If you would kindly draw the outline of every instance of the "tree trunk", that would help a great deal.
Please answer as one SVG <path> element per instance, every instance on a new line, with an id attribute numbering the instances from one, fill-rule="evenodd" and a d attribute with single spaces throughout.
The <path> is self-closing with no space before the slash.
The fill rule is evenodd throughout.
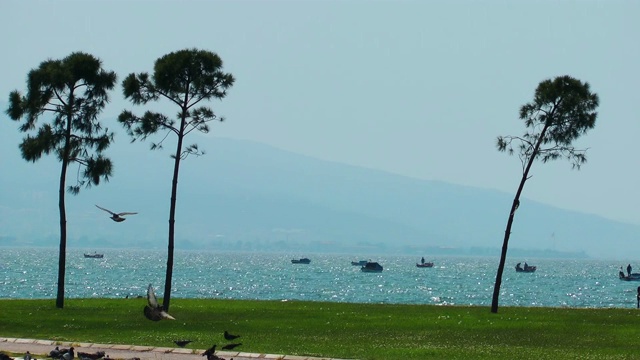
<path id="1" fill-rule="evenodd" d="M 56 308 L 64 308 L 64 303 L 65 274 L 66 270 L 66 242 L 67 238 L 66 229 L 66 214 L 65 197 L 66 173 L 68 165 L 70 150 L 70 143 L 72 131 L 72 124 L 74 99 L 73 90 L 70 90 L 67 113 L 67 119 L 65 139 L 61 169 L 59 187 L 59 203 L 60 225 L 59 267 L 58 272 L 58 283 L 56 303 Z"/>
<path id="2" fill-rule="evenodd" d="M 177 198 L 177 191 L 179 171 L 181 156 L 184 133 L 184 127 L 186 116 L 184 110 L 179 134 L 178 135 L 178 142 L 175 156 L 174 169 L 172 184 L 169 224 L 169 230 L 168 251 L 167 264 L 163 302 L 163 307 L 165 311 L 169 310 L 171 294 L 172 278 L 174 251 L 175 227 L 175 214 Z"/>
<path id="3" fill-rule="evenodd" d="M 514 218 L 515 212 L 519 205 L 519 200 L 533 162 L 537 156 L 543 139 L 549 124 L 547 123 L 542 130 L 538 138 L 531 156 L 528 160 L 526 167 L 523 172 L 523 175 L 519 186 L 513 201 L 505 232 L 501 254 L 499 265 L 497 272 L 492 299 L 491 312 L 496 314 L 498 311 L 498 306 L 501 283 L 507 254 L 508 244 L 510 238 L 511 230 Z"/>
<path id="4" fill-rule="evenodd" d="M 66 180 L 67 160 L 63 159 L 62 163 L 59 186 L 59 204 L 60 226 L 60 235 L 58 280 L 56 304 L 56 308 L 64 308 L 64 294 L 66 259 L 66 221 L 65 198 L 65 186 Z"/>

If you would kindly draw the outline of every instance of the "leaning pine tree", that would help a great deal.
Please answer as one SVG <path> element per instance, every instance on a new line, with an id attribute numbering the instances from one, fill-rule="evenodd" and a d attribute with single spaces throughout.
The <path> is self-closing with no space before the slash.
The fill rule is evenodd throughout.
<path id="1" fill-rule="evenodd" d="M 144 140 L 150 135 L 161 131 L 165 134 L 158 143 L 152 143 L 151 149 L 160 149 L 164 140 L 170 134 L 176 134 L 177 144 L 175 152 L 172 156 L 174 160 L 174 167 L 170 203 L 168 252 L 163 304 L 165 311 L 169 310 L 173 267 L 176 200 L 180 161 L 191 155 L 198 156 L 204 154 L 195 143 L 187 146 L 183 144 L 185 136 L 195 130 L 205 133 L 209 131 L 208 123 L 215 120 L 224 121 L 207 106 L 196 106 L 213 99 L 222 99 L 234 82 L 233 75 L 222 71 L 222 61 L 218 55 L 208 51 L 193 49 L 187 49 L 168 54 L 156 60 L 152 77 L 148 73 L 129 74 L 122 83 L 124 96 L 135 104 L 144 104 L 162 99 L 178 107 L 177 118 L 174 120 L 160 113 L 147 111 L 140 117 L 126 110 L 121 113 L 118 120 L 125 128 L 134 141 L 138 139 Z"/>
<path id="2" fill-rule="evenodd" d="M 533 102 L 523 105 L 520 110 L 520 119 L 524 121 L 527 130 L 523 136 L 498 136 L 497 141 L 497 147 L 499 151 L 505 151 L 512 155 L 517 151 L 522 164 L 522 176 L 509 213 L 492 300 L 491 313 L 497 313 L 501 282 L 505 263 L 510 235 L 515 213 L 520 204 L 519 200 L 526 181 L 530 178 L 529 173 L 534 160 L 538 159 L 545 163 L 549 161 L 564 158 L 570 161 L 574 169 L 579 169 L 586 161 L 586 150 L 578 150 L 572 145 L 573 141 L 595 126 L 599 101 L 597 94 L 590 92 L 590 87 L 588 83 L 584 83 L 569 76 L 561 76 L 551 80 L 542 81 L 536 89 Z"/>
<path id="3" fill-rule="evenodd" d="M 19 147 L 24 160 L 35 162 L 44 154 L 55 153 L 61 164 L 59 187 L 60 240 L 58 282 L 56 304 L 58 308 L 64 308 L 64 296 L 66 249 L 66 219 L 65 198 L 66 176 L 68 167 L 74 163 L 84 170 L 79 172 L 76 184 L 66 189 L 73 194 L 78 194 L 82 186 L 98 185 L 101 178 L 108 181 L 112 171 L 112 162 L 101 155 L 113 141 L 113 133 L 102 127 L 97 118 L 108 101 L 108 91 L 113 89 L 116 81 L 116 74 L 102 69 L 101 61 L 88 53 L 75 52 L 61 60 L 48 60 L 41 63 L 39 67 L 28 72 L 27 91 L 25 97 L 15 90 L 10 94 L 7 114 L 14 120 L 25 119 L 19 131 L 27 133 Z M 40 118 L 42 123 L 35 133 L 36 124 Z"/>

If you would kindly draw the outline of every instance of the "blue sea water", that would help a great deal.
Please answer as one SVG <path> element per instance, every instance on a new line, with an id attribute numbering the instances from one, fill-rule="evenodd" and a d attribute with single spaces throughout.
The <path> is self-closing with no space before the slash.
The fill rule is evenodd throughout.
<path id="1" fill-rule="evenodd" d="M 358 266 L 352 266 L 350 261 L 366 259 L 345 255 L 316 254 L 232 253 L 175 251 L 172 298 L 198 298 L 323 301 L 360 303 L 459 305 L 490 306 L 499 258 L 475 257 L 435 257 L 425 259 L 435 263 L 434 268 L 418 268 L 414 265 L 421 257 L 397 256 L 379 256 L 371 259 L 385 266 L 383 273 L 363 273 Z M 592 308 L 635 308 L 638 283 L 618 280 L 618 269 L 625 264 L 602 260 L 571 260 L 527 259 L 530 265 L 538 266 L 536 273 L 515 273 L 514 265 L 522 259 L 507 259 L 501 289 L 500 306 L 517 306 Z M 83 258 L 83 250 L 71 249 L 67 251 L 65 298 L 119 298 L 145 295 L 147 285 L 152 282 L 158 296 L 162 296 L 166 267 L 166 251 L 154 250 L 109 249 L 100 252 L 105 254 L 103 259 Z M 58 249 L 32 248 L 4 248 L 0 253 L 0 299 L 54 299 L 57 287 Z M 291 258 L 310 257 L 311 264 L 291 264 Z"/>

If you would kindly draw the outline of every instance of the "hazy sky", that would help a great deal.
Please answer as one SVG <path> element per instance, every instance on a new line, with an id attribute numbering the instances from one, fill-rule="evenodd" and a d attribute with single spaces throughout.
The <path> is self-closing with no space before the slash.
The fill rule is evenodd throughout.
<path id="1" fill-rule="evenodd" d="M 425 1 L 41 1 L 0 1 L 0 30 L 2 37 L 0 64 L 0 101 L 6 104 L 10 90 L 24 90 L 27 72 L 49 58 L 60 59 L 75 51 L 88 52 L 102 59 L 105 68 L 118 72 L 120 82 L 130 72 L 152 71 L 154 60 L 172 51 L 194 47 L 218 53 L 237 81 L 223 101 L 212 103 L 214 110 L 228 121 L 213 126 L 209 137 L 198 142 L 210 152 L 215 151 L 215 136 L 248 139 L 319 158 L 378 169 L 418 178 L 437 180 L 515 193 L 521 174 L 520 160 L 495 150 L 497 135 L 521 135 L 525 129 L 517 114 L 520 106 L 532 100 L 535 87 L 544 79 L 567 74 L 589 83 L 601 99 L 596 127 L 575 144 L 588 149 L 588 163 L 575 172 L 566 161 L 534 165 L 523 197 L 640 225 L 640 200 L 637 138 L 640 133 L 640 20 L 640 1 Z M 103 115 L 113 118 L 124 108 L 136 109 L 122 98 L 119 85 Z M 0 133 L 15 133 L 15 144 L 2 143 L 2 149 L 15 148 L 21 137 L 14 122 L 0 114 Z M 118 132 L 115 147 L 130 146 L 119 124 L 109 124 Z M 5 151 L 0 161 L 15 155 Z"/>

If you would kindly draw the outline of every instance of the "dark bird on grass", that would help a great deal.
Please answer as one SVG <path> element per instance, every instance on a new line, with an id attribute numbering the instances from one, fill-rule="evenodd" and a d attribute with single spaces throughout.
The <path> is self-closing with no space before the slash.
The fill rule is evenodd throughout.
<path id="1" fill-rule="evenodd" d="M 101 207 L 97 205 L 94 205 L 98 208 L 111 214 L 112 216 L 110 217 L 113 221 L 120 222 L 127 220 L 122 216 L 137 214 L 137 212 L 127 212 L 115 213 L 107 209 Z"/>
<path id="2" fill-rule="evenodd" d="M 213 358 L 211 357 L 215 356 L 215 350 L 217 345 L 214 344 L 211 348 L 207 349 L 202 355 L 207 357 L 207 359 Z"/>
<path id="3" fill-rule="evenodd" d="M 242 343 L 230 343 L 232 344 L 228 344 L 222 347 L 223 350 L 231 350 L 238 346 L 242 345 Z"/>
<path id="4" fill-rule="evenodd" d="M 74 359 L 75 355 L 74 351 L 74 347 L 70 347 L 70 348 L 67 353 L 62 354 L 62 355 L 61 359 L 66 360 L 70 360 Z"/>
<path id="5" fill-rule="evenodd" d="M 176 319 L 164 311 L 163 306 L 159 304 L 156 297 L 151 284 L 149 284 L 147 292 L 147 296 L 148 304 L 144 308 L 144 314 L 147 319 L 154 321 L 159 321 L 163 319 L 169 319 L 174 320 Z"/>
<path id="6" fill-rule="evenodd" d="M 184 347 L 193 341 L 189 340 L 177 340 L 173 342 L 180 347 Z"/>
<path id="7" fill-rule="evenodd" d="M 97 360 L 104 357 L 105 356 L 105 352 L 103 351 L 98 351 L 95 353 L 90 353 L 78 352 L 78 357 L 81 359 Z"/>
<path id="8" fill-rule="evenodd" d="M 233 335 L 229 333 L 225 330 L 224 333 L 224 337 L 225 339 L 230 341 L 240 337 L 240 335 Z"/>

